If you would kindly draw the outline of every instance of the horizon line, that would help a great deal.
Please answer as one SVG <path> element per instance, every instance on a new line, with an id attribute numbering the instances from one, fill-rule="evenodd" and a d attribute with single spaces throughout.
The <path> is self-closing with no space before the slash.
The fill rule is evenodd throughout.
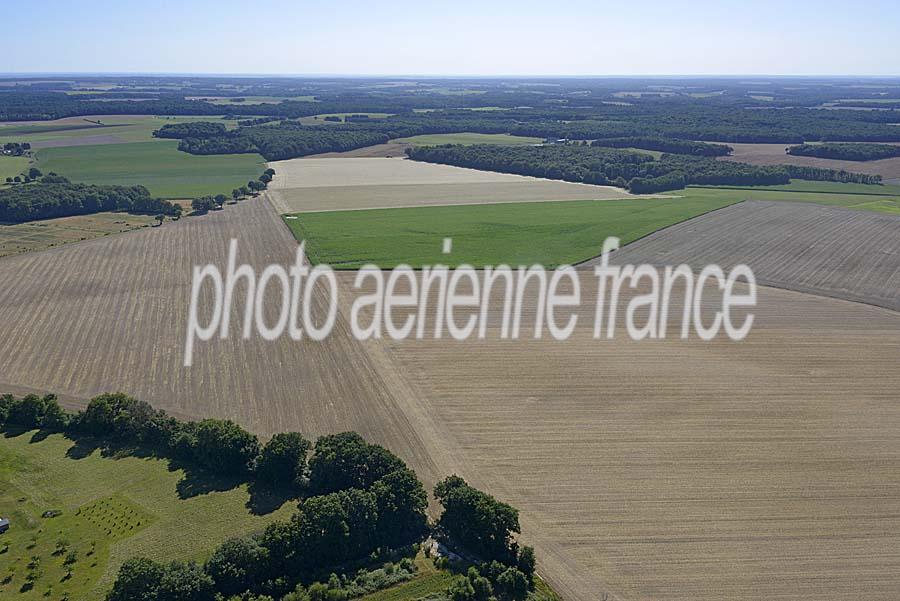
<path id="1" fill-rule="evenodd" d="M 740 73 L 689 73 L 671 74 L 655 73 L 633 74 L 533 74 L 514 73 L 482 74 L 449 73 L 445 74 L 409 73 L 267 73 L 164 71 L 9 71 L 0 73 L 0 78 L 22 78 L 60 76 L 108 77 L 117 76 L 167 76 L 198 77 L 301 78 L 341 78 L 354 79 L 358 78 L 443 79 L 451 78 L 470 79 L 633 79 L 700 78 L 727 79 L 748 77 L 778 79 L 796 78 L 863 79 L 900 79 L 900 74 L 887 75 L 871 74 L 798 73 L 792 74 Z"/>

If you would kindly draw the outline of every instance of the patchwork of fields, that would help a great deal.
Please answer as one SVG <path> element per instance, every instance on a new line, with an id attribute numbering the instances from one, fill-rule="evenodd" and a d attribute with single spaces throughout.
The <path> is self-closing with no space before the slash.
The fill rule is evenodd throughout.
<path id="1" fill-rule="evenodd" d="M 799 182 L 774 189 L 690 189 L 660 197 L 634 197 L 617 188 L 553 181 L 375 156 L 394 153 L 404 145 L 397 142 L 337 156 L 277 161 L 270 192 L 209 215 L 0 260 L 0 306 L 0 392 L 51 391 L 76 404 L 103 391 L 123 390 L 180 416 L 231 418 L 262 435 L 296 428 L 309 436 L 350 429 L 390 448 L 413 466 L 427 485 L 452 472 L 521 508 L 526 542 L 537 546 L 541 574 L 569 601 L 661 599 L 692 601 L 771 599 L 814 600 L 864 597 L 869 601 L 893 600 L 900 585 L 900 375 L 895 368 L 900 342 L 900 217 L 898 188 Z M 615 262 L 750 264 L 761 284 L 754 331 L 744 342 L 594 340 L 589 334 L 596 283 L 588 270 L 581 271 L 583 303 L 572 339 L 500 341 L 493 321 L 485 341 L 355 341 L 349 327 L 352 273 L 339 274 L 341 302 L 334 334 L 324 341 L 216 339 L 196 346 L 193 368 L 182 367 L 193 267 L 205 263 L 225 264 L 229 239 L 239 241 L 239 260 L 255 267 L 292 263 L 297 246 L 291 233 L 306 241 L 310 260 L 343 266 L 469 262 L 473 264 L 578 262 L 597 254 L 605 236 L 615 235 L 632 244 L 614 254 Z M 34 140 L 39 168 L 90 183 L 145 184 L 153 194 L 174 197 L 227 192 L 263 171 L 259 155 L 194 156 L 176 151 L 177 142 L 147 139 L 156 119 L 104 117 L 104 128 L 77 120 L 0 126 L 0 139 Z M 234 515 L 242 532 L 266 521 L 240 518 L 245 489 L 190 500 L 182 515 L 169 512 L 178 475 L 160 473 L 153 483 L 169 521 L 108 547 L 113 563 L 151 546 L 177 557 L 202 557 L 205 542 L 172 548 L 174 520 L 191 521 L 191 512 L 221 510 L 220 528 Z M 0 227 L 0 254 L 42 249 L 45 227 L 56 237 L 93 237 L 145 224 L 132 216 L 103 215 Z M 132 485 L 131 459 L 98 469 L 98 485 Z M 17 473 L 9 486 L 57 502 L 35 477 Z M 37 471 L 65 484 L 64 462 L 48 456 Z M 96 500 L 88 497 L 66 500 L 67 511 Z M 741 161 L 757 146 L 781 145 L 734 145 Z M 440 253 L 444 237 L 454 238 L 453 254 Z M 318 289 L 311 301 L 320 313 L 326 300 Z M 39 444 L 58 451 L 64 440 L 52 438 Z M 243 305 L 232 307 L 232 323 L 240 323 Z M 269 304 L 264 313 L 273 321 L 279 307 Z M 436 143 L 433 135 L 404 143 Z M 91 576 L 108 584 L 111 571 Z M 757 161 L 775 160 L 767 147 Z M 621 303 L 646 290 L 629 290 Z"/>

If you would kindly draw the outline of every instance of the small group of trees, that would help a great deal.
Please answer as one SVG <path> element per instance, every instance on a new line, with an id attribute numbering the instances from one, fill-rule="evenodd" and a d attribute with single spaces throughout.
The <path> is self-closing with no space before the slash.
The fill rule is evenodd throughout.
<path id="1" fill-rule="evenodd" d="M 31 144 L 27 142 L 20 143 L 14 142 L 8 142 L 2 145 L 2 154 L 9 156 L 25 156 L 31 151 Z"/>
<path id="2" fill-rule="evenodd" d="M 520 532 L 518 510 L 471 486 L 463 478 L 453 475 L 435 485 L 434 496 L 445 509 L 437 523 L 438 529 L 460 545 L 468 552 L 473 553 L 485 561 L 469 569 L 466 576 L 455 579 L 448 592 L 452 601 L 523 601 L 534 585 L 535 558 L 533 549 L 527 546 L 520 548 L 515 538 Z"/>
<path id="3" fill-rule="evenodd" d="M 266 189 L 275 174 L 275 170 L 271 168 L 267 168 L 261 176 L 256 180 L 249 180 L 246 185 L 232 190 L 230 197 L 235 202 L 256 194 Z M 218 194 L 216 195 L 209 195 L 193 199 L 191 205 L 192 209 L 198 213 L 205 213 L 212 210 L 221 210 L 229 197 L 224 194 Z"/>
<path id="4" fill-rule="evenodd" d="M 43 177 L 46 177 L 47 183 L 67 183 L 68 180 L 52 172 L 45 176 L 43 174 L 41 170 L 35 167 L 30 167 L 28 170 L 20 175 L 6 177 L 5 182 L 9 185 L 16 185 L 22 183 L 30 183 L 38 180 Z"/>

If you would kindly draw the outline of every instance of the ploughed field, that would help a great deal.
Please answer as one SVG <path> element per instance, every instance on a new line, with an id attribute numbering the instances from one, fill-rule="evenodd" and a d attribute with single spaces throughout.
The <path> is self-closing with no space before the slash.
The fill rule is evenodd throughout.
<path id="1" fill-rule="evenodd" d="M 755 328 L 745 342 L 682 340 L 628 342 L 620 326 L 616 340 L 593 340 L 589 334 L 596 280 L 584 270 L 579 326 L 570 341 L 500 341 L 493 321 L 485 340 L 354 341 L 348 329 L 351 273 L 340 275 L 342 301 L 334 334 L 323 342 L 239 338 L 240 301 L 232 308 L 232 336 L 197 344 L 192 368 L 182 367 L 193 266 L 214 263 L 224 269 L 230 238 L 239 239 L 238 260 L 257 267 L 293 263 L 297 243 L 264 196 L 205 216 L 45 251 L 0 259 L 0 306 L 0 391 L 54 391 L 75 403 L 103 391 L 123 390 L 182 416 L 231 418 L 262 434 L 296 428 L 310 435 L 352 428 L 392 449 L 411 464 L 428 484 L 452 471 L 521 508 L 526 541 L 537 546 L 541 574 L 568 600 L 595 601 L 607 592 L 611 599 L 846 599 L 863 593 L 868 601 L 895 599 L 900 582 L 900 376 L 895 368 L 900 344 L 900 315 L 887 309 L 771 288 L 760 289 Z"/>
<path id="2" fill-rule="evenodd" d="M 384 158 L 333 157 L 314 159 L 294 159 L 269 163 L 277 174 L 270 187 L 272 197 L 280 213 L 335 210 L 534 201 L 614 199 L 631 197 L 626 192 L 612 187 L 565 182 L 410 161 L 400 157 Z"/>
<path id="3" fill-rule="evenodd" d="M 615 253 L 613 260 L 617 263 L 677 265 L 683 262 L 701 266 L 714 263 L 728 269 L 739 263 L 750 265 L 760 283 L 768 285 L 839 298 L 900 310 L 900 216 L 802 203 L 746 201 L 658 231 Z M 600 259 L 594 259 L 585 265 L 596 265 Z"/>
<path id="4" fill-rule="evenodd" d="M 734 150 L 731 155 L 722 159 L 757 165 L 769 165 L 788 164 L 821 168 L 844 170 L 851 172 L 882 176 L 885 182 L 895 184 L 900 183 L 900 158 L 892 158 L 870 161 L 852 161 L 789 155 L 784 151 L 789 144 L 762 144 L 728 143 Z"/>

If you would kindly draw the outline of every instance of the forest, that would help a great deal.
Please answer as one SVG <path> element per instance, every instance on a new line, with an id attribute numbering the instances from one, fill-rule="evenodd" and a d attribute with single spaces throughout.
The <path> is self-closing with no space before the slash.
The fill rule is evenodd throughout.
<path id="1" fill-rule="evenodd" d="M 166 200 L 152 197 L 144 186 L 93 185 L 73 183 L 59 176 L 46 176 L 46 180 L 0 189 L 0 222 L 18 223 L 36 220 L 87 214 L 108 211 L 123 211 L 145 214 L 179 215 L 181 207 Z"/>
<path id="2" fill-rule="evenodd" d="M 819 144 L 806 144 L 791 146 L 785 151 L 790 155 L 854 161 L 869 161 L 889 158 L 900 157 L 900 146 L 885 144 L 848 143 L 823 143 Z"/>
<path id="3" fill-rule="evenodd" d="M 870 176 L 826 169 L 813 169 L 782 166 L 757 166 L 729 161 L 717 161 L 709 158 L 683 155 L 665 154 L 658 160 L 636 152 L 575 145 L 525 146 L 516 147 L 484 145 L 463 146 L 449 145 L 434 147 L 420 147 L 407 150 L 408 156 L 413 160 L 576 182 L 616 186 L 626 188 L 635 193 L 649 193 L 682 188 L 687 185 L 729 185 L 742 186 L 787 184 L 792 177 L 825 181 L 837 181 L 875 184 L 881 181 L 880 176 Z"/>

